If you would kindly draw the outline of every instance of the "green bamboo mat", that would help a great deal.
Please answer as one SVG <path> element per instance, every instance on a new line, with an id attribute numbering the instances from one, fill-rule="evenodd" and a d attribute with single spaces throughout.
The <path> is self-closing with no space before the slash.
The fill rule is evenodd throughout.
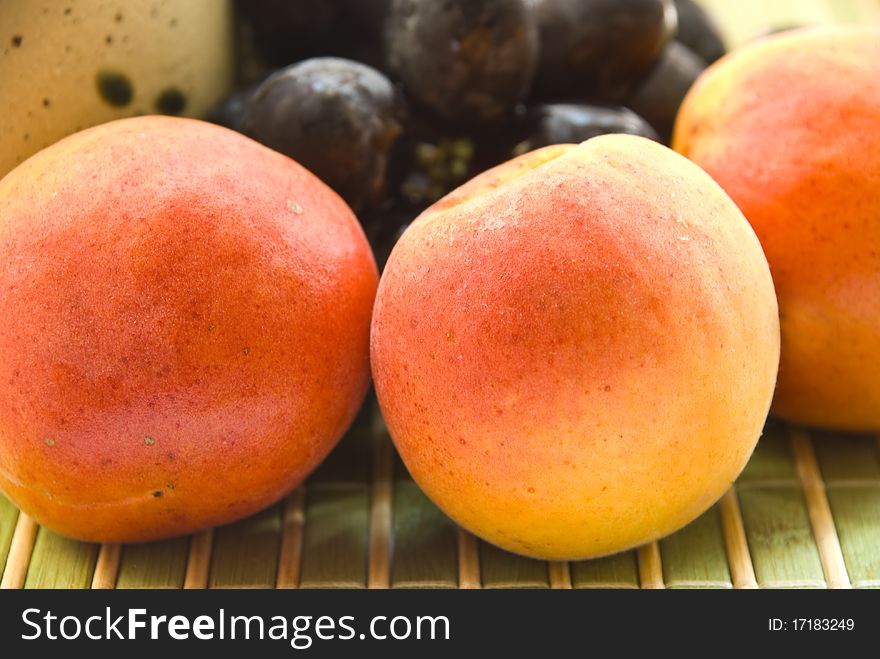
<path id="1" fill-rule="evenodd" d="M 817 435 L 771 423 L 743 475 L 718 504 L 680 532 L 637 550 L 595 560 L 567 563 L 548 563 L 515 556 L 484 543 L 458 528 L 419 491 L 396 456 L 373 403 L 365 407 L 351 431 L 310 480 L 280 503 L 244 521 L 184 538 L 124 547 L 91 545 L 65 539 L 37 526 L 0 495 L 0 564 L 3 588 L 291 588 L 663 588 L 880 587 L 880 440 L 875 437 Z M 732 47 L 782 27 L 833 22 L 880 22 L 880 0 L 701 0 L 724 30 L 727 43 Z"/>
<path id="2" fill-rule="evenodd" d="M 32 524 L 0 497 L 0 565 L 5 565 L 4 588 L 264 588 L 281 587 L 324 588 L 818 588 L 880 588 L 880 442 L 877 437 L 812 434 L 771 422 L 741 478 L 722 500 L 686 528 L 649 546 L 596 560 L 565 563 L 549 563 L 517 556 L 482 542 L 461 530 L 429 501 L 411 479 L 393 449 L 373 399 L 369 399 L 349 434 L 307 483 L 281 502 L 247 519 L 190 537 L 123 547 L 94 545 L 68 540 Z"/>

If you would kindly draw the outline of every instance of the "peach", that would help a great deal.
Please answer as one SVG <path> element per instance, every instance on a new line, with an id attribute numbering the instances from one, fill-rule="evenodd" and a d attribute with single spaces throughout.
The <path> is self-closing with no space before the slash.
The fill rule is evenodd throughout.
<path id="1" fill-rule="evenodd" d="M 374 260 L 357 220 L 338 196 L 300 165 L 232 131 L 195 120 L 143 116 L 112 122 L 73 135 L 30 158 L 0 181 L 0 448 L 0 487 L 24 511 L 58 533 L 88 541 L 125 542 L 162 538 L 237 519 L 276 501 L 305 478 L 330 450 L 352 420 L 369 384 L 369 321 L 378 277 Z"/>
<path id="2" fill-rule="evenodd" d="M 873 28 L 818 28 L 791 32 L 750 45 L 724 58 L 705 73 L 686 98 L 677 121 L 673 146 L 710 173 L 737 203 L 757 233 L 770 264 L 779 301 L 782 338 L 782 356 L 773 413 L 801 424 L 852 431 L 880 430 L 880 172 L 880 30 Z"/>
<path id="3" fill-rule="evenodd" d="M 372 324 L 371 351 L 375 387 L 388 428 L 408 469 L 430 498 L 462 526 L 502 548 L 544 559 L 583 559 L 623 550 L 668 534 L 694 519 L 720 497 L 743 468 L 762 430 L 775 382 L 779 345 L 777 308 L 768 266 L 753 231 L 729 198 L 703 171 L 674 152 L 643 138 L 615 135 L 537 150 L 480 175 L 424 212 L 406 231 L 391 254 L 379 286 Z"/>

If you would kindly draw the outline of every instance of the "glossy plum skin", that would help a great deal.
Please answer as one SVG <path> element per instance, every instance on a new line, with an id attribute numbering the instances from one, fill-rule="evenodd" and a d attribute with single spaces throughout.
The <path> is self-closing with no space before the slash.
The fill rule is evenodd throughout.
<path id="1" fill-rule="evenodd" d="M 713 63 L 726 54 L 726 49 L 720 29 L 709 13 L 694 0 L 674 0 L 678 17 L 677 25 L 676 40 L 683 44 L 708 64 Z"/>
<path id="2" fill-rule="evenodd" d="M 75 134 L 27 160 L 0 183 L 0 352 L 0 487 L 22 510 L 53 531 L 86 541 L 133 542 L 173 536 L 238 519 L 271 504 L 303 480 L 331 449 L 353 419 L 369 383 L 368 330 L 378 271 L 355 216 L 335 193 L 295 162 L 227 129 L 194 120 L 144 117 L 110 123 Z"/>
<path id="3" fill-rule="evenodd" d="M 539 27 L 541 46 L 534 92 L 538 97 L 551 100 L 577 98 L 600 103 L 620 103 L 656 61 L 665 45 L 676 31 L 676 13 L 672 0 L 532 0 Z"/>
<path id="4" fill-rule="evenodd" d="M 384 191 L 385 177 L 390 150 L 401 131 L 400 118 L 402 107 L 391 83 L 381 72 L 366 65 L 342 58 L 322 57 L 306 60 L 285 68 L 268 77 L 246 100 L 240 126 L 241 131 L 267 146 L 295 159 L 335 190 L 356 212 L 378 200 Z"/>
<path id="5" fill-rule="evenodd" d="M 763 427 L 773 391 L 779 357 L 779 322 L 771 275 L 756 236 L 734 204 L 702 170 L 655 142 L 630 135 L 605 135 L 575 145 L 556 145 L 533 151 L 476 177 L 426 210 L 406 230 L 389 256 L 378 290 L 371 331 L 371 360 L 376 391 L 389 431 L 410 473 L 430 498 L 464 528 L 505 549 L 545 560 L 583 559 L 620 551 L 671 533 L 701 514 L 727 490 L 747 461 Z"/>
<path id="6" fill-rule="evenodd" d="M 455 2 L 420 2 L 416 0 L 392 0 L 386 27 L 386 53 L 389 69 L 398 77 L 409 94 L 421 105 L 443 119 L 465 123 L 485 123 L 510 112 L 529 90 L 535 71 L 539 48 L 536 22 L 526 0 L 471 0 Z"/>
<path id="7" fill-rule="evenodd" d="M 667 45 L 655 66 L 641 82 L 627 102 L 627 106 L 645 118 L 657 132 L 664 143 L 669 144 L 678 110 L 687 93 L 699 76 L 706 68 L 705 62 L 686 46 L 674 40 Z"/>
<path id="8" fill-rule="evenodd" d="M 525 120 L 527 137 L 520 143 L 518 149 L 530 150 L 555 144 L 578 143 L 600 135 L 615 133 L 638 135 L 657 141 L 659 139 L 654 129 L 640 116 L 626 107 L 614 106 L 598 106 L 582 104 L 543 104 L 530 108 Z"/>
<path id="9" fill-rule="evenodd" d="M 242 121 L 248 101 L 258 87 L 256 83 L 235 90 L 210 108 L 203 119 L 207 121 L 233 130 L 240 131 Z"/>

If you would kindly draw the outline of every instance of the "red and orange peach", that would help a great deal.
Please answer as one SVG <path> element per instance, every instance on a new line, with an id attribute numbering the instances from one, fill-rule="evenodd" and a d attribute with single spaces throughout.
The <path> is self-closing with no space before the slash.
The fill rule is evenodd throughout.
<path id="1" fill-rule="evenodd" d="M 0 479 L 0 487 L 23 510 L 54 531 L 87 541 L 140 541 L 179 534 L 239 518 L 274 502 L 304 479 L 336 443 L 353 418 L 369 384 L 369 320 L 377 282 L 376 266 L 358 221 L 340 198 L 299 164 L 229 130 L 193 120 L 145 117 L 118 121 L 80 132 L 33 156 L 0 181 Z"/>
<path id="2" fill-rule="evenodd" d="M 854 431 L 880 430 L 880 129 L 880 29 L 836 27 L 800 30 L 769 38 L 732 53 L 707 70 L 688 95 L 678 117 L 673 146 L 705 169 L 732 197 L 755 229 L 770 264 L 779 300 L 783 349 L 773 413 L 797 423 Z"/>
<path id="3" fill-rule="evenodd" d="M 617 135 L 537 150 L 482 174 L 424 212 L 407 230 L 391 254 L 379 286 L 372 324 L 371 353 L 376 392 L 391 434 L 408 469 L 430 498 L 465 528 L 508 550 L 546 559 L 580 559 L 619 551 L 666 535 L 694 519 L 721 496 L 743 468 L 761 432 L 773 392 L 779 356 L 778 310 L 768 267 L 755 234 L 731 200 L 702 170 L 670 150 L 642 138 Z"/>

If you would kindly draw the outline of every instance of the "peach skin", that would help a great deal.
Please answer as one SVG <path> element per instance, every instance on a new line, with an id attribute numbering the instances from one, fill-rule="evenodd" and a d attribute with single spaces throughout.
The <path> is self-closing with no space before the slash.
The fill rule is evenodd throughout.
<path id="1" fill-rule="evenodd" d="M 836 27 L 799 30 L 769 38 L 730 54 L 705 72 L 687 96 L 678 117 L 672 146 L 705 169 L 732 197 L 756 231 L 768 259 L 778 295 L 782 337 L 781 366 L 772 413 L 796 423 L 846 431 L 880 431 L 880 184 L 880 29 Z"/>
<path id="2" fill-rule="evenodd" d="M 391 434 L 409 471 L 427 494 L 459 524 L 499 547 L 542 559 L 582 559 L 617 552 L 671 533 L 701 514 L 721 496 L 743 468 L 761 432 L 773 391 L 780 351 L 777 306 L 767 263 L 751 228 L 728 196 L 700 169 L 672 151 L 643 138 L 613 134 L 579 144 L 544 147 L 484 173 L 426 210 L 408 229 L 393 250 L 380 282 L 371 331 L 372 367 L 377 394 Z"/>
<path id="3" fill-rule="evenodd" d="M 274 502 L 299 483 L 328 453 L 352 420 L 369 384 L 369 321 L 378 277 L 372 255 L 355 216 L 335 193 L 295 162 L 227 129 L 188 119 L 145 117 L 118 121 L 77 133 L 33 156 L 0 181 L 0 454 L 0 487 L 21 509 L 52 530 L 81 540 L 111 542 L 143 541 L 175 535 L 240 518 Z"/>

